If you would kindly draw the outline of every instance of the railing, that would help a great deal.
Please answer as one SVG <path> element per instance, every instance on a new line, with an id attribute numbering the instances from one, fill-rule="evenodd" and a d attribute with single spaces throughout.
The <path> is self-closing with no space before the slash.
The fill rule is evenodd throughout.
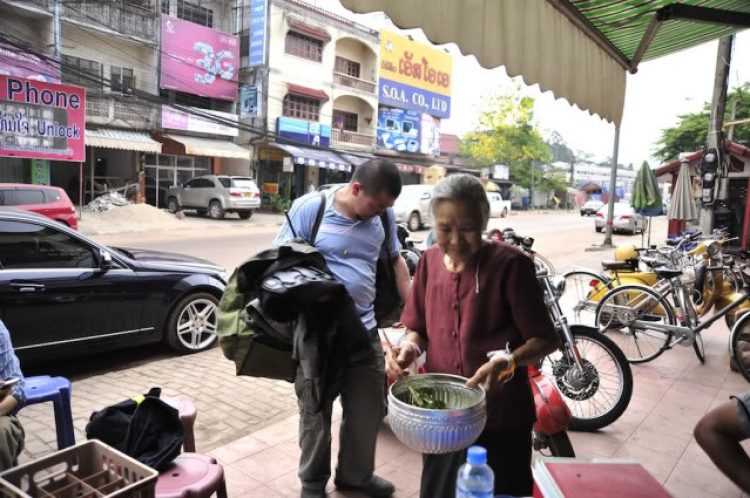
<path id="1" fill-rule="evenodd" d="M 371 36 L 377 37 L 379 32 L 368 27 L 350 20 L 321 8 L 312 5 L 306 2 L 295 0 L 276 0 L 319 15 L 328 19 L 349 27 L 360 31 Z"/>
<path id="2" fill-rule="evenodd" d="M 111 96 L 103 95 L 99 96 L 87 95 L 86 104 L 86 119 L 88 123 L 101 125 L 113 123 L 119 126 L 129 126 L 136 129 L 152 129 L 157 123 L 157 109 L 155 105 L 148 103 L 117 99 Z"/>
<path id="3" fill-rule="evenodd" d="M 119 0 L 86 0 L 65 2 L 60 1 L 62 17 L 100 29 L 109 29 L 124 35 L 137 37 L 146 40 L 154 41 L 154 33 L 158 33 L 159 25 L 159 19 L 157 13 L 151 10 L 137 6 L 132 3 Z M 26 0 L 30 4 L 54 13 L 55 0 Z"/>
<path id="4" fill-rule="evenodd" d="M 377 95 L 377 87 L 375 83 L 357 78 L 338 72 L 334 72 L 334 83 L 350 88 L 375 95 Z"/>
<path id="5" fill-rule="evenodd" d="M 375 136 L 354 132 L 344 131 L 334 128 L 331 131 L 331 140 L 333 141 L 354 144 L 372 147 L 375 143 Z"/>

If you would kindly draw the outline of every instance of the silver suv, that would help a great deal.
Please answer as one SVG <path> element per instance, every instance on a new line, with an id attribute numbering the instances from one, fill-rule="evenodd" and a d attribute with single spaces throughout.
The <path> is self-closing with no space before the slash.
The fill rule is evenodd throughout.
<path id="1" fill-rule="evenodd" d="M 261 194 L 254 180 L 249 177 L 217 175 L 208 175 L 191 179 L 182 186 L 174 186 L 168 189 L 166 196 L 168 210 L 173 213 L 182 209 L 194 209 L 200 214 L 207 214 L 214 219 L 223 219 L 227 212 L 237 213 L 241 219 L 247 219 L 251 217 L 254 210 L 259 208 L 261 204 Z"/>
<path id="2" fill-rule="evenodd" d="M 426 225 L 432 225 L 432 219 L 430 208 L 433 186 L 429 185 L 407 185 L 402 188 L 401 193 L 395 202 L 393 208 L 396 218 L 397 223 L 407 223 L 410 231 L 414 232 L 422 228 Z"/>

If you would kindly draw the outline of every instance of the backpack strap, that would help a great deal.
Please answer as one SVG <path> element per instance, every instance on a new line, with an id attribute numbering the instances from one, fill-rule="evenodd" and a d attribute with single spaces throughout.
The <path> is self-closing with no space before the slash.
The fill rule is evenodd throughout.
<path id="1" fill-rule="evenodd" d="M 386 248 L 387 272 L 392 282 L 396 283 L 395 269 L 394 271 L 391 255 L 391 229 L 391 222 L 389 222 L 388 211 L 386 210 L 380 216 L 382 225 L 384 229 L 385 235 L 384 244 Z"/>
<path id="2" fill-rule="evenodd" d="M 309 244 L 314 247 L 317 236 L 318 232 L 324 216 L 326 205 L 326 196 L 324 192 L 321 192 L 320 195 L 321 203 L 310 235 Z"/>

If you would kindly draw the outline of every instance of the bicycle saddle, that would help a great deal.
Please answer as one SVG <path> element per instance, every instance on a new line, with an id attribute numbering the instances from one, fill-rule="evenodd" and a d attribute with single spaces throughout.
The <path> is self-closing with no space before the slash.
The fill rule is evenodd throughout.
<path id="1" fill-rule="evenodd" d="M 602 260 L 601 263 L 603 269 L 616 271 L 617 270 L 634 270 L 634 265 L 629 261 L 606 260 Z"/>
<path id="2" fill-rule="evenodd" d="M 654 272 L 660 277 L 666 279 L 671 279 L 682 275 L 683 271 L 677 268 L 663 267 L 654 268 Z"/>

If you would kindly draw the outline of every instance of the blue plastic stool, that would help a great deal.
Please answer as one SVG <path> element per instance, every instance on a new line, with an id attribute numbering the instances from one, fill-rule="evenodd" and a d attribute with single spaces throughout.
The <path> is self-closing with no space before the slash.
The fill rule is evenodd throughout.
<path id="1" fill-rule="evenodd" d="M 75 444 L 75 438 L 71 405 L 71 382 L 63 377 L 37 376 L 25 378 L 26 388 L 27 406 L 40 403 L 53 402 L 58 446 L 59 451 Z"/>

